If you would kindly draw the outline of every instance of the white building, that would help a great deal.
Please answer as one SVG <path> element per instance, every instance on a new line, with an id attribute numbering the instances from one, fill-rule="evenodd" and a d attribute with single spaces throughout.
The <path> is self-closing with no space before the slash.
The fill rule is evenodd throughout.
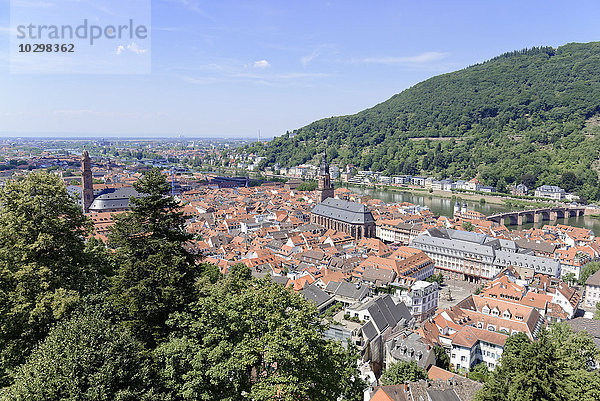
<path id="1" fill-rule="evenodd" d="M 585 287 L 585 307 L 595 307 L 600 301 L 600 269 L 586 280 Z"/>
<path id="2" fill-rule="evenodd" d="M 535 196 L 538 197 L 547 198 L 556 200 L 560 200 L 564 199 L 566 195 L 566 191 L 558 186 L 547 185 L 543 185 L 535 189 Z"/>
<path id="3" fill-rule="evenodd" d="M 508 336 L 503 334 L 490 331 L 469 326 L 465 326 L 453 337 L 449 363 L 453 364 L 458 372 L 464 372 L 470 370 L 481 362 L 485 363 L 490 370 L 494 369 L 499 361 L 503 352 L 504 345 Z"/>
<path id="4" fill-rule="evenodd" d="M 561 266 L 559 261 L 519 252 L 519 248 L 514 241 L 494 238 L 478 233 L 442 228 L 432 228 L 422 233 L 412 240 L 410 246 L 424 251 L 435 263 L 436 271 L 442 273 L 445 277 L 470 281 L 490 280 L 503 269 L 510 266 L 518 268 L 528 269 L 532 272 L 546 274 L 553 277 L 559 277 Z"/>
<path id="5" fill-rule="evenodd" d="M 393 316 L 395 324 L 404 319 L 405 324 L 412 320 L 412 316 L 409 309 L 401 302 L 396 304 L 390 295 L 385 294 L 370 300 L 356 303 L 346 308 L 345 312 L 351 316 L 357 318 L 364 322 L 372 322 L 381 334 L 388 326 L 389 322 L 388 315 Z"/>
<path id="6" fill-rule="evenodd" d="M 422 321 L 434 315 L 438 305 L 438 284 L 419 280 L 413 284 L 409 290 L 403 291 L 400 295 L 400 299 L 411 311 L 414 318 L 418 321 Z"/>

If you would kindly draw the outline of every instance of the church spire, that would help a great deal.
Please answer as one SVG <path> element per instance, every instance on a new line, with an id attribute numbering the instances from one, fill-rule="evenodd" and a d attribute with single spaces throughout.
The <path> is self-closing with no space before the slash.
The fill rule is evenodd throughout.
<path id="1" fill-rule="evenodd" d="M 94 200 L 93 187 L 93 183 L 90 158 L 88 153 L 85 149 L 82 154 L 82 163 L 81 167 L 82 171 L 82 204 L 84 213 L 88 213 L 90 207 Z"/>
<path id="2" fill-rule="evenodd" d="M 334 188 L 331 182 L 328 164 L 326 162 L 324 158 L 320 167 L 318 183 L 317 192 L 318 190 L 318 201 L 322 203 L 325 199 L 334 197 Z"/>

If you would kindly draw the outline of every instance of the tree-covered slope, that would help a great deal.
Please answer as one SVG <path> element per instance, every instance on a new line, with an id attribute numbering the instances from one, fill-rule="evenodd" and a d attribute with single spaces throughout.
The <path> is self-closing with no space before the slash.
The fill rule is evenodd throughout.
<path id="1" fill-rule="evenodd" d="M 353 115 L 323 119 L 274 139 L 264 151 L 268 164 L 295 165 L 312 160 L 325 151 L 329 161 L 343 165 L 351 163 L 362 169 L 370 169 L 391 174 L 423 174 L 454 178 L 470 178 L 477 176 L 484 182 L 504 190 L 508 184 L 524 181 L 527 185 L 556 184 L 577 192 L 589 199 L 600 200 L 597 171 L 600 146 L 600 125 L 595 118 L 600 113 L 600 42 L 583 44 L 568 44 L 556 49 L 545 47 L 507 53 L 481 64 L 431 78 L 414 86 L 371 108 Z"/>

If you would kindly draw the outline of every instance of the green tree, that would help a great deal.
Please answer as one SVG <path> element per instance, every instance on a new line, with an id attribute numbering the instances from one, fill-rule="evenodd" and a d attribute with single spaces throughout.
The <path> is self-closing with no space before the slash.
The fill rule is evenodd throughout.
<path id="1" fill-rule="evenodd" d="M 447 353 L 444 348 L 438 345 L 434 345 L 434 350 L 436 358 L 435 366 L 439 367 L 443 369 L 448 370 L 450 366 L 450 359 Z"/>
<path id="2" fill-rule="evenodd" d="M 417 381 L 427 378 L 427 373 L 424 368 L 419 367 L 415 361 L 406 362 L 405 360 L 392 364 L 385 370 L 380 380 L 382 385 L 395 385 L 404 383 L 408 381 Z"/>
<path id="3" fill-rule="evenodd" d="M 600 262 L 589 262 L 581 269 L 579 281 L 580 285 L 584 285 L 588 278 L 599 270 L 600 270 Z"/>
<path id="4" fill-rule="evenodd" d="M 526 186 L 530 190 L 534 188 L 537 180 L 537 178 L 533 175 L 529 173 L 526 173 L 522 175 L 519 182 Z"/>
<path id="5" fill-rule="evenodd" d="M 91 221 L 84 216 L 80 207 L 68 193 L 64 184 L 58 176 L 41 172 L 32 172 L 24 180 L 8 182 L 0 191 L 0 271 L 0 381 L 5 378 L 6 371 L 23 362 L 25 357 L 48 332 L 52 324 L 68 315 L 83 295 L 97 291 L 104 285 L 110 267 L 104 258 L 105 253 L 95 240 L 86 244 L 85 237 L 90 233 Z"/>
<path id="6" fill-rule="evenodd" d="M 462 224 L 462 228 L 467 231 L 471 232 L 474 231 L 475 227 L 474 226 L 471 222 L 467 221 L 464 221 Z"/>
<path id="7" fill-rule="evenodd" d="M 47 337 L 15 373 L 14 384 L 1 390 L 0 394 L 2 399 L 35 401 L 40 400 L 90 400 L 101 401 L 150 399 L 153 392 L 151 388 L 153 380 L 151 376 L 151 365 L 145 355 L 142 343 L 135 339 L 126 328 L 110 321 L 97 312 L 77 315 L 70 319 L 62 322 L 52 329 Z"/>
<path id="8" fill-rule="evenodd" d="M 577 282 L 577 280 L 574 273 L 570 272 L 563 276 L 562 278 L 564 282 L 570 285 Z"/>
<path id="9" fill-rule="evenodd" d="M 425 280 L 428 282 L 435 282 L 439 284 L 440 285 L 443 283 L 444 279 L 444 277 L 442 273 L 437 273 L 439 274 L 434 274 L 430 276 Z"/>
<path id="10" fill-rule="evenodd" d="M 323 338 L 324 326 L 314 306 L 299 295 L 267 279 L 253 279 L 246 265 L 235 265 L 228 275 L 215 284 L 210 283 L 206 277 L 201 280 L 198 300 L 190 305 L 188 310 L 174 314 L 169 322 L 173 331 L 168 341 L 161 343 L 154 353 L 164 385 L 171 391 L 176 400 L 299 400 L 333 400 L 337 399 L 362 400 L 364 384 L 359 377 L 354 349 Z"/>
<path id="11" fill-rule="evenodd" d="M 510 336 L 506 342 L 501 360 L 495 370 L 490 374 L 483 387 L 475 396 L 475 401 L 535 401 L 554 401 L 597 400 L 600 396 L 600 374 L 591 370 L 592 362 L 600 357 L 600 353 L 587 332 L 574 333 L 567 324 L 561 323 L 541 332 L 537 341 L 531 342 L 526 335 L 521 333 Z"/>
<path id="12" fill-rule="evenodd" d="M 111 282 L 111 299 L 139 338 L 151 346 L 159 339 L 166 335 L 165 322 L 170 313 L 182 310 L 185 306 L 195 298 L 194 283 L 201 273 L 201 266 L 196 266 L 196 257 L 186 249 L 186 243 L 191 237 L 184 229 L 184 216 L 177 201 L 169 195 L 170 187 L 165 178 L 156 168 L 144 175 L 134 186 L 144 196 L 131 199 L 131 212 L 118 217 L 109 237 L 109 243 L 115 250 L 115 260 L 118 268 Z"/>
<path id="13" fill-rule="evenodd" d="M 489 376 L 490 372 L 485 362 L 482 362 L 478 364 L 468 373 L 468 378 L 484 383 L 486 382 Z"/>
<path id="14" fill-rule="evenodd" d="M 317 187 L 317 183 L 315 182 L 303 182 L 297 186 L 297 191 L 312 191 L 316 189 Z"/>
<path id="15" fill-rule="evenodd" d="M 561 175 L 560 186 L 564 189 L 569 192 L 573 190 L 581 185 L 580 181 L 574 172 L 570 171 L 566 171 Z"/>

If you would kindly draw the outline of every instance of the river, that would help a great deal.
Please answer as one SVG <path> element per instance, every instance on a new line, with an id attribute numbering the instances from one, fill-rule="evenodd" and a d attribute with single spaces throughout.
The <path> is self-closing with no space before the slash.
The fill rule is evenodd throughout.
<path id="1" fill-rule="evenodd" d="M 426 206 L 436 215 L 452 217 L 454 202 L 449 198 L 443 198 L 427 194 L 419 194 L 411 192 L 405 192 L 378 190 L 372 188 L 348 187 L 353 192 L 360 195 L 367 195 L 385 202 L 394 203 L 408 202 L 414 204 Z M 584 216 L 558 220 L 556 223 L 565 224 L 577 227 L 583 227 L 591 229 L 596 235 L 600 235 L 600 220 L 589 216 Z M 489 203 L 481 204 L 479 202 L 466 200 L 467 204 L 469 210 L 475 210 L 487 215 L 503 212 L 511 211 L 512 209 L 503 205 L 493 204 Z M 547 221 L 543 222 L 525 224 L 521 226 L 511 225 L 506 226 L 512 230 L 521 229 L 519 228 L 528 229 L 534 227 L 541 227 L 545 224 L 551 224 Z"/>

